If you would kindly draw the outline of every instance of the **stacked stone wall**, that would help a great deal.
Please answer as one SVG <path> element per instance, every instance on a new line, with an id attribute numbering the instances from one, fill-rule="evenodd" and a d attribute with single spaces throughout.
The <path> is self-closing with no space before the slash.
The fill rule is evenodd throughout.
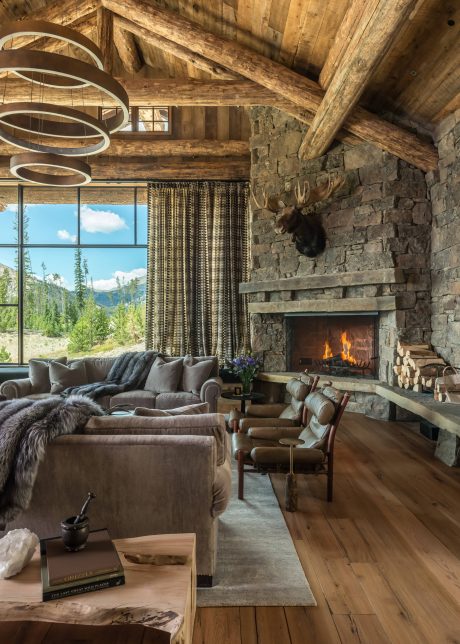
<path id="1" fill-rule="evenodd" d="M 431 258 L 432 280 L 431 306 L 432 310 L 432 332 L 431 341 L 436 351 L 450 364 L 460 367 L 460 109 L 443 121 L 437 129 L 436 135 L 440 160 L 438 171 L 426 175 L 431 195 L 433 217 Z"/>
<path id="2" fill-rule="evenodd" d="M 261 293 L 252 295 L 251 300 L 277 301 L 289 299 L 367 297 L 403 294 L 397 310 L 380 314 L 380 378 L 393 382 L 392 364 L 397 337 L 412 341 L 430 341 L 430 266 L 431 210 L 424 173 L 401 160 L 369 144 L 364 143 L 353 147 L 337 143 L 324 157 L 309 161 L 300 161 L 297 154 L 306 128 L 301 123 L 275 108 L 257 107 L 250 110 L 251 129 L 251 187 L 259 204 L 264 190 L 268 194 L 279 194 L 284 201 L 292 204 L 294 186 L 307 180 L 312 185 L 322 182 L 328 174 L 345 176 L 345 184 L 332 198 L 314 208 L 313 216 L 321 217 L 327 236 L 325 252 L 312 260 L 298 253 L 289 234 L 279 234 L 275 229 L 277 215 L 252 203 L 252 262 L 251 281 L 273 280 L 282 278 L 396 268 L 404 269 L 405 283 L 343 287 L 305 291 Z M 261 354 L 267 371 L 285 370 L 286 341 L 283 314 L 254 314 L 251 321 L 253 349 Z"/>

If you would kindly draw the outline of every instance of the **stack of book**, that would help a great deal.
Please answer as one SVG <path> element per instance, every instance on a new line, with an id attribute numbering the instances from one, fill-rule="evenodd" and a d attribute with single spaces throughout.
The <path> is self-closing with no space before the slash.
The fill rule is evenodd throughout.
<path id="1" fill-rule="evenodd" d="M 55 600 L 79 594 L 125 584 L 124 572 L 118 554 L 106 529 L 91 531 L 85 549 L 77 552 L 68 552 L 65 548 L 61 537 L 40 540 L 41 566 L 41 571 L 43 591 L 43 601 Z"/>

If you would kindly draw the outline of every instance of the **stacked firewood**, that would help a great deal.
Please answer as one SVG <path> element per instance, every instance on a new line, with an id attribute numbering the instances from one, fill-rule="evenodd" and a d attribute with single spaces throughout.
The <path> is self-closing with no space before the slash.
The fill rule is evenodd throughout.
<path id="1" fill-rule="evenodd" d="M 397 383 L 399 387 L 419 392 L 432 390 L 436 399 L 435 382 L 437 377 L 441 375 L 446 365 L 444 359 L 440 357 L 432 350 L 428 344 L 411 344 L 398 341 L 396 364 L 392 367 L 397 379 Z"/>

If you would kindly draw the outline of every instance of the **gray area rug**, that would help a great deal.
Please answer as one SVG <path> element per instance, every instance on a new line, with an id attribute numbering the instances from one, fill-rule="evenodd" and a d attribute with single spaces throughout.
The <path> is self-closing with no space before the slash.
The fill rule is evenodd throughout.
<path id="1" fill-rule="evenodd" d="M 197 605 L 201 607 L 242 606 L 315 606 L 316 602 L 306 578 L 271 484 L 269 476 L 255 473 L 245 474 L 245 501 L 239 501 L 237 497 L 237 475 L 235 462 L 233 465 L 232 499 L 227 509 L 219 519 L 219 535 L 216 574 L 214 580 L 215 585 L 209 589 L 198 589 Z"/>

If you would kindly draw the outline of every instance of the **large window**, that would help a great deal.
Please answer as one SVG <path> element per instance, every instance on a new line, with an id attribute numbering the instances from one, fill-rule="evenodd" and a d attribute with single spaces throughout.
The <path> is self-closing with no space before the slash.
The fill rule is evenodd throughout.
<path id="1" fill-rule="evenodd" d="M 132 106 L 129 111 L 129 120 L 125 127 L 120 132 L 150 132 L 158 134 L 171 134 L 171 108 L 166 106 L 142 107 Z M 106 118 L 111 117 L 121 110 L 118 108 L 101 108 L 101 117 Z"/>
<path id="2" fill-rule="evenodd" d="M 0 187 L 0 363 L 23 363 L 34 357 L 80 356 L 85 355 L 115 355 L 125 350 L 144 347 L 147 222 L 146 189 L 125 186 L 113 188 L 92 186 L 79 189 L 63 189 L 39 187 Z"/>

